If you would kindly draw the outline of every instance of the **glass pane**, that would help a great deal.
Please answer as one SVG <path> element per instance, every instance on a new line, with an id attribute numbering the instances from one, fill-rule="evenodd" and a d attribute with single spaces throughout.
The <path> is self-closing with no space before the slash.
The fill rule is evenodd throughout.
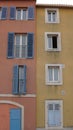
<path id="1" fill-rule="evenodd" d="M 0 11 L 0 20 L 1 18 L 1 9 Z"/>
<path id="2" fill-rule="evenodd" d="M 53 12 L 52 15 L 53 22 L 57 21 L 56 20 L 56 12 Z"/>
<path id="3" fill-rule="evenodd" d="M 18 45 L 20 45 L 20 35 L 16 35 L 16 40 L 15 44 Z"/>
<path id="4" fill-rule="evenodd" d="M 21 56 L 19 54 L 20 50 L 20 46 L 19 45 L 15 45 L 15 57 L 19 58 Z"/>
<path id="5" fill-rule="evenodd" d="M 49 68 L 49 81 L 53 81 L 53 75 L 52 68 Z"/>
<path id="6" fill-rule="evenodd" d="M 59 76 L 58 73 L 59 69 L 60 68 L 56 67 L 54 69 L 54 81 L 58 81 L 59 80 Z"/>
<path id="7" fill-rule="evenodd" d="M 22 45 L 26 45 L 27 44 L 26 41 L 27 43 L 26 39 L 26 35 L 22 35 Z"/>
<path id="8" fill-rule="evenodd" d="M 60 105 L 59 104 L 55 104 L 55 110 L 59 110 L 60 109 Z"/>
<path id="9" fill-rule="evenodd" d="M 53 104 L 49 104 L 49 110 L 53 110 Z"/>
<path id="10" fill-rule="evenodd" d="M 24 67 L 22 66 L 20 67 L 19 68 L 19 79 L 24 79 Z"/>
<path id="11" fill-rule="evenodd" d="M 51 21 L 51 12 L 48 12 L 48 21 Z"/>
<path id="12" fill-rule="evenodd" d="M 26 57 L 27 52 L 26 47 L 27 46 L 22 46 L 22 58 Z"/>
<path id="13" fill-rule="evenodd" d="M 48 48 L 52 49 L 52 37 L 50 36 L 48 36 Z"/>
<path id="14" fill-rule="evenodd" d="M 23 10 L 23 18 L 21 19 L 26 20 L 26 10 Z"/>
<path id="15" fill-rule="evenodd" d="M 21 10 L 17 10 L 17 20 L 21 20 Z"/>

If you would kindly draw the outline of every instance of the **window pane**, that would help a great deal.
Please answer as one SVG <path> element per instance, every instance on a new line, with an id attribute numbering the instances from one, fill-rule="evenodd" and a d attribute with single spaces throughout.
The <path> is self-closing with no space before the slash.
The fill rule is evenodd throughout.
<path id="1" fill-rule="evenodd" d="M 48 48 L 52 49 L 52 37 L 50 36 L 48 36 Z"/>
<path id="2" fill-rule="evenodd" d="M 53 110 L 53 104 L 49 104 L 49 110 Z"/>
<path id="3" fill-rule="evenodd" d="M 27 43 L 26 38 L 27 38 L 26 35 L 22 35 L 22 45 L 26 45 L 26 41 Z"/>
<path id="4" fill-rule="evenodd" d="M 15 43 L 16 45 L 20 45 L 20 35 L 16 35 L 16 39 Z"/>
<path id="5" fill-rule="evenodd" d="M 48 21 L 51 21 L 51 12 L 48 12 Z"/>
<path id="6" fill-rule="evenodd" d="M 20 45 L 15 45 L 15 57 L 19 58 L 20 56 L 20 52 L 19 54 L 20 50 Z"/>
<path id="7" fill-rule="evenodd" d="M 52 68 L 49 68 L 49 81 L 53 81 L 53 75 Z"/>
<path id="8" fill-rule="evenodd" d="M 17 10 L 17 20 L 21 20 L 21 10 Z"/>
<path id="9" fill-rule="evenodd" d="M 57 21 L 56 20 L 56 12 L 53 12 L 52 15 L 53 22 Z"/>
<path id="10" fill-rule="evenodd" d="M 59 68 L 55 67 L 54 70 L 54 81 L 58 81 L 59 79 L 58 74 Z"/>
<path id="11" fill-rule="evenodd" d="M 23 18 L 21 19 L 26 20 L 26 10 L 23 10 Z"/>

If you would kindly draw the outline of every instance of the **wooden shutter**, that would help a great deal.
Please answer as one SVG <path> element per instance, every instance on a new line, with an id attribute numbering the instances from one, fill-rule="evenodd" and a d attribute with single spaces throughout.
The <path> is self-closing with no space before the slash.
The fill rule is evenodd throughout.
<path id="1" fill-rule="evenodd" d="M 7 7 L 2 7 L 2 12 L 1 19 L 6 19 L 7 15 Z"/>
<path id="2" fill-rule="evenodd" d="M 30 20 L 34 19 L 34 7 L 28 7 L 28 19 Z"/>
<path id="3" fill-rule="evenodd" d="M 33 46 L 34 38 L 34 34 L 32 33 L 28 33 L 27 40 L 28 40 L 27 45 L 27 57 L 29 58 L 33 58 Z"/>
<path id="4" fill-rule="evenodd" d="M 8 55 L 7 53 L 8 58 L 13 58 L 14 52 L 14 33 L 8 33 Z"/>
<path id="5" fill-rule="evenodd" d="M 10 109 L 10 130 L 21 130 L 21 109 Z"/>
<path id="6" fill-rule="evenodd" d="M 12 91 L 13 89 L 13 94 L 18 94 L 19 93 L 18 86 L 19 88 L 18 83 L 18 65 L 15 65 L 13 69 L 13 87 Z"/>
<path id="7" fill-rule="evenodd" d="M 14 20 L 16 15 L 16 7 L 10 7 L 10 19 Z"/>

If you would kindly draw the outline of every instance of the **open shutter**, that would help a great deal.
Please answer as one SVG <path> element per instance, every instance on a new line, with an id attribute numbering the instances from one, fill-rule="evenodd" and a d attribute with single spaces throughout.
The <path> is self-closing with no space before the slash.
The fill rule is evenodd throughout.
<path id="1" fill-rule="evenodd" d="M 13 69 L 13 94 L 18 94 L 18 65 L 15 65 Z"/>
<path id="2" fill-rule="evenodd" d="M 10 109 L 10 130 L 21 130 L 21 109 Z"/>
<path id="3" fill-rule="evenodd" d="M 14 49 L 14 33 L 8 33 L 8 55 L 7 53 L 8 58 L 13 58 L 14 52 L 13 53 Z"/>
<path id="4" fill-rule="evenodd" d="M 16 15 L 16 7 L 10 7 L 10 19 L 14 20 Z"/>
<path id="5" fill-rule="evenodd" d="M 24 65 L 24 95 L 26 92 L 26 65 Z"/>
<path id="6" fill-rule="evenodd" d="M 28 19 L 30 20 L 34 19 L 34 7 L 28 7 Z"/>
<path id="7" fill-rule="evenodd" d="M 55 125 L 57 126 L 61 126 L 61 117 L 60 108 L 60 104 L 55 104 L 55 108 L 54 112 L 55 116 Z"/>
<path id="8" fill-rule="evenodd" d="M 7 7 L 2 7 L 2 12 L 1 19 L 6 19 L 7 15 Z"/>
<path id="9" fill-rule="evenodd" d="M 33 46 L 34 38 L 34 34 L 32 33 L 28 33 L 28 37 L 27 50 L 27 57 L 29 58 L 33 58 Z"/>

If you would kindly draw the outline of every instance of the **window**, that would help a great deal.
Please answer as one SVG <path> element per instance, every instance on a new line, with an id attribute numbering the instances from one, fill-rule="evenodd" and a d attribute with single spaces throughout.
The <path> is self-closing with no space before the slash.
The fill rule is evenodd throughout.
<path id="1" fill-rule="evenodd" d="M 20 66 L 16 65 L 15 65 L 13 69 L 13 94 L 25 94 L 26 92 L 26 65 L 18 65 Z"/>
<path id="2" fill-rule="evenodd" d="M 46 118 L 45 124 L 46 128 L 60 128 L 58 127 L 62 128 L 63 126 L 63 119 L 62 114 L 63 116 L 62 104 L 63 104 L 61 100 L 46 100 L 45 103 L 45 118 L 46 116 L 45 120 Z"/>
<path id="3" fill-rule="evenodd" d="M 17 8 L 16 11 L 16 19 L 19 20 L 27 20 L 27 9 L 26 8 L 20 9 L 22 8 Z"/>
<path id="4" fill-rule="evenodd" d="M 33 58 L 33 43 L 34 41 L 33 42 L 34 38 L 34 34 L 32 33 L 24 34 L 20 34 L 8 33 L 8 58 Z"/>
<path id="5" fill-rule="evenodd" d="M 27 57 L 27 35 L 25 34 L 16 34 L 15 37 L 15 42 L 14 53 L 14 57 L 19 58 L 23 58 Z"/>
<path id="6" fill-rule="evenodd" d="M 46 9 L 45 12 L 45 19 L 46 23 L 59 23 L 59 10 L 57 9 Z"/>
<path id="7" fill-rule="evenodd" d="M 48 51 L 61 51 L 61 38 L 60 33 L 56 32 L 52 33 L 54 32 L 46 32 L 45 35 L 45 50 Z"/>
<path id="8" fill-rule="evenodd" d="M 45 69 L 46 67 L 46 85 L 62 85 L 62 69 L 63 65 L 59 64 L 46 64 Z"/>
<path id="9" fill-rule="evenodd" d="M 19 20 L 33 20 L 34 18 L 34 7 L 31 6 L 27 8 L 22 8 L 10 7 L 10 19 L 12 20 L 16 20 L 14 19 Z"/>

